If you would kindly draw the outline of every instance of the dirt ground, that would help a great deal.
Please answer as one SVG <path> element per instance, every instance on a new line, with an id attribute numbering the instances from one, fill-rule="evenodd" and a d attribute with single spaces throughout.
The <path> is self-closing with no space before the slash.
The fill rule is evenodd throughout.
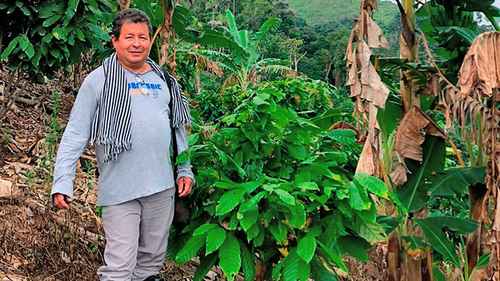
<path id="1" fill-rule="evenodd" d="M 53 209 L 49 202 L 51 166 L 42 160 L 47 153 L 47 131 L 51 115 L 50 96 L 53 90 L 62 93 L 60 111 L 57 116 L 60 124 L 65 124 L 70 112 L 74 97 L 75 89 L 70 85 L 75 85 L 74 77 L 66 77 L 61 75 L 59 79 L 53 80 L 43 85 L 31 83 L 28 79 L 20 79 L 16 81 L 19 99 L 6 114 L 2 121 L 0 135 L 0 281 L 43 280 L 49 281 L 64 280 L 97 280 L 96 270 L 103 262 L 102 256 L 104 243 L 101 222 L 95 205 L 96 197 L 94 174 L 81 168 L 84 160 L 95 164 L 92 151 L 86 151 L 80 161 L 75 182 L 75 198 L 69 211 Z M 363 264 L 349 258 L 346 259 L 351 272 L 345 280 L 358 281 L 376 281 L 387 280 L 386 267 L 384 262 L 386 253 L 384 245 L 380 245 L 370 252 L 370 262 Z M 196 268 L 195 261 L 181 267 L 168 260 L 162 273 L 166 280 L 191 280 Z M 206 280 L 222 280 L 217 269 L 207 275 Z M 6 72 L 0 70 L 0 81 L 5 87 Z M 0 97 L 5 94 L 0 90 Z"/>

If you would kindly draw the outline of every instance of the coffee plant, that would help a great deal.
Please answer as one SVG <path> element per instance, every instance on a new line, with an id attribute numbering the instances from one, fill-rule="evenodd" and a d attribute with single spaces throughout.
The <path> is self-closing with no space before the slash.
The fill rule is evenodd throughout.
<path id="1" fill-rule="evenodd" d="M 367 261 L 367 250 L 371 244 L 385 239 L 384 227 L 377 222 L 377 212 L 373 197 L 390 200 L 391 196 L 383 182 L 376 178 L 363 175 L 352 176 L 354 154 L 359 152 L 355 131 L 347 129 L 330 130 L 329 125 L 349 117 L 350 101 L 336 104 L 338 91 L 318 82 L 298 79 L 262 83 L 255 88 L 244 91 L 233 90 L 232 95 L 220 98 L 233 100 L 232 110 L 212 125 L 195 124 L 189 152 L 180 156 L 179 161 L 184 161 L 188 156 L 196 169 L 198 186 L 192 199 L 189 223 L 182 227 L 177 224 L 174 239 L 186 243 L 171 243 L 171 252 L 177 262 L 184 263 L 197 256 L 202 259 L 194 280 L 201 280 L 212 266 L 219 265 L 228 280 L 232 280 L 242 271 L 245 280 L 307 280 L 311 277 L 317 280 L 337 280 L 337 276 L 347 274 L 348 270 L 342 256 L 350 255 Z"/>
<path id="2" fill-rule="evenodd" d="M 107 31 L 116 10 L 116 1 L 104 0 L 73 0 L 67 1 L 55 0 L 45 1 L 11 0 L 0 3 L 0 16 L 2 20 L 2 28 L 0 32 L 0 60 L 7 60 L 11 67 L 19 67 L 31 73 L 37 73 L 42 72 L 48 74 L 56 70 L 78 62 L 82 54 L 91 51 L 95 54 L 100 54 L 106 51 L 106 44 L 110 39 Z"/>

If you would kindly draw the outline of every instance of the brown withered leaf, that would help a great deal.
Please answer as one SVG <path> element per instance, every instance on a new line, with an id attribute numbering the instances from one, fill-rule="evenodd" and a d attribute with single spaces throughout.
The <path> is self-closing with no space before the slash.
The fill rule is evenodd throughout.
<path id="1" fill-rule="evenodd" d="M 386 85 L 382 82 L 380 77 L 374 67 L 371 63 L 370 59 L 371 53 L 369 46 L 363 40 L 358 43 L 357 55 L 361 65 L 361 76 L 360 80 L 362 85 L 361 94 L 364 99 L 369 101 L 376 105 L 379 108 L 384 108 L 386 100 L 389 94 L 389 90 Z"/>
<path id="2" fill-rule="evenodd" d="M 369 140 L 370 138 L 373 139 L 372 135 L 369 131 L 369 136 L 365 142 L 363 148 L 359 158 L 356 170 L 356 174 L 360 173 L 364 173 L 370 175 L 378 175 L 378 152 L 374 150 L 373 144 Z"/>
<path id="3" fill-rule="evenodd" d="M 392 172 L 391 171 L 390 177 L 394 185 L 399 186 L 403 185 L 407 180 L 407 169 L 405 164 L 403 163 L 405 162 L 400 162 L 396 164 L 396 165 Z"/>
<path id="4" fill-rule="evenodd" d="M 425 140 L 425 135 L 428 134 L 444 138 L 445 136 L 444 132 L 424 113 L 418 107 L 414 106 L 409 112 L 407 112 L 401 121 L 399 127 L 397 128 L 395 140 L 395 150 L 399 157 L 407 159 L 412 159 L 418 161 L 423 161 L 423 150 L 421 146 Z"/>
<path id="5" fill-rule="evenodd" d="M 467 96 L 472 94 L 487 97 L 492 97 L 493 89 L 500 88 L 500 33 L 496 32 L 486 32 L 476 38 L 465 57 L 459 73 L 459 80 L 458 82 L 462 95 Z"/>
<path id="6" fill-rule="evenodd" d="M 380 172 L 379 153 L 379 126 L 376 117 L 378 109 L 375 105 L 369 103 L 368 108 L 368 134 L 364 144 L 363 149 L 359 158 L 356 170 L 356 173 L 366 173 L 364 174 L 379 176 Z"/>
<path id="7" fill-rule="evenodd" d="M 351 97 L 356 97 L 360 95 L 362 89 L 361 84 L 359 80 L 358 68 L 356 63 L 351 64 L 351 65 L 349 69 L 348 76 L 348 80 L 346 84 L 346 85 L 350 87 L 351 95 Z M 356 50 L 352 51 L 355 55 L 356 51 Z"/>
<path id="8" fill-rule="evenodd" d="M 385 37 L 382 30 L 381 29 L 372 18 L 367 16 L 366 18 L 367 20 L 366 24 L 367 28 L 367 41 L 369 47 L 372 48 L 389 48 L 389 43 Z M 362 12 L 366 13 L 366 10 Z"/>
<path id="9" fill-rule="evenodd" d="M 378 1 L 376 0 L 366 0 L 361 2 L 364 2 L 364 7 L 362 7 L 363 9 L 368 10 L 373 10 L 377 8 L 378 6 Z"/>

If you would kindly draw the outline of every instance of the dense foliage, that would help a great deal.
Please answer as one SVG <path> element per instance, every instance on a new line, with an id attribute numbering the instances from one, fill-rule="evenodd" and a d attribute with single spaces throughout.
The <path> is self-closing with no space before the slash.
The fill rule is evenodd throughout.
<path id="1" fill-rule="evenodd" d="M 332 123 L 348 120 L 351 104 L 339 96 L 340 92 L 321 82 L 298 79 L 261 83 L 256 87 L 242 91 L 238 86 L 225 92 L 218 102 L 210 105 L 214 108 L 221 107 L 227 113 L 212 124 L 198 123 L 191 138 L 190 158 L 196 170 L 198 188 L 190 208 L 192 212 L 187 226 L 178 230 L 176 240 L 187 239 L 186 245 L 176 251 L 176 261 L 185 263 L 198 254 L 202 259 L 195 279 L 200 280 L 211 266 L 218 263 L 229 280 L 233 280 L 236 273 L 242 271 L 246 280 L 254 280 L 256 275 L 264 275 L 273 280 L 307 280 L 310 276 L 317 280 L 328 280 L 336 276 L 334 268 L 346 275 L 348 269 L 341 256 L 350 255 L 367 260 L 367 250 L 371 244 L 383 240 L 385 236 L 384 228 L 377 221 L 377 210 L 372 196 L 389 199 L 389 192 L 383 182 L 376 178 L 362 175 L 351 176 L 359 149 L 354 131 L 349 129 L 329 129 Z M 211 108 L 202 107 L 198 116 L 212 116 Z M 261 272 L 255 272 L 256 265 L 261 268 Z M 226 96 L 231 102 L 224 101 Z"/>
<path id="2" fill-rule="evenodd" d="M 8 59 L 10 67 L 18 67 L 30 73 L 42 73 L 49 74 L 58 69 L 79 62 L 85 53 L 100 54 L 106 51 L 106 44 L 110 39 L 107 31 L 110 27 L 111 20 L 116 10 L 115 4 L 108 0 L 82 0 L 60 1 L 56 0 L 48 1 L 25 1 L 17 0 L 0 3 L 0 16 L 3 22 L 0 32 L 0 60 Z"/>

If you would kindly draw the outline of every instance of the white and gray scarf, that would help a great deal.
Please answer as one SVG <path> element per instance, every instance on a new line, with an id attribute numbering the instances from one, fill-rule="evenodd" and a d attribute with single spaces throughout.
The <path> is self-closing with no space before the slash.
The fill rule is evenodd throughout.
<path id="1" fill-rule="evenodd" d="M 97 109 L 92 124 L 90 139 L 90 143 L 104 146 L 104 163 L 112 160 L 116 160 L 119 154 L 124 151 L 130 150 L 132 146 L 131 123 L 131 98 L 129 94 L 125 70 L 121 64 L 117 61 L 116 52 L 104 60 L 103 65 L 105 76 L 105 80 L 103 89 L 98 98 Z M 151 67 L 155 73 L 159 75 L 167 84 L 170 92 L 170 120 L 172 129 L 191 125 L 191 120 L 187 99 L 181 93 L 180 86 L 174 77 L 167 73 L 161 70 L 160 66 L 148 58 L 147 62 Z"/>

